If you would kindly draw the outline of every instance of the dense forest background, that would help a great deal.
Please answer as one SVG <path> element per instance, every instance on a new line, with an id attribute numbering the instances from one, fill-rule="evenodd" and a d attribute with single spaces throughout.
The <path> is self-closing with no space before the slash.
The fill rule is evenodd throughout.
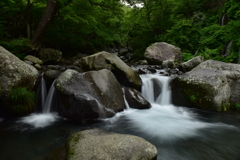
<path id="1" fill-rule="evenodd" d="M 37 50 L 41 47 L 48 47 L 61 50 L 65 56 L 73 56 L 77 53 L 84 53 L 91 54 L 109 48 L 115 48 L 126 47 L 131 50 L 134 54 L 132 58 L 139 59 L 143 58 L 144 51 L 147 47 L 155 42 L 166 42 L 182 48 L 183 58 L 185 61 L 197 55 L 201 55 L 208 59 L 213 59 L 228 62 L 239 63 L 240 45 L 240 0 L 128 0 L 124 1 L 116 0 L 0 0 L 0 45 L 9 50 L 20 58 Z"/>

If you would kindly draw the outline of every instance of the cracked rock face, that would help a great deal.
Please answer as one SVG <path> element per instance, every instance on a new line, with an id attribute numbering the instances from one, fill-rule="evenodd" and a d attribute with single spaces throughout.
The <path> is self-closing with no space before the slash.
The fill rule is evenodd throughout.
<path id="1" fill-rule="evenodd" d="M 93 71 L 82 73 L 80 73 L 74 70 L 68 69 L 59 76 L 55 82 L 55 86 L 58 91 L 60 95 L 61 102 L 58 110 L 61 115 L 68 118 L 75 120 L 93 119 L 100 118 L 105 118 L 114 116 L 118 112 L 124 110 L 124 102 L 122 90 L 120 85 L 111 71 L 105 69 L 98 71 Z"/>
<path id="2" fill-rule="evenodd" d="M 136 160 L 142 159 L 147 160 L 155 160 L 157 157 L 157 151 L 156 147 L 142 138 L 136 136 L 120 134 L 108 132 L 102 129 L 92 129 L 73 133 L 69 138 L 67 144 L 67 159 L 72 160 L 77 159 L 82 160 L 86 159 L 97 160 Z"/>

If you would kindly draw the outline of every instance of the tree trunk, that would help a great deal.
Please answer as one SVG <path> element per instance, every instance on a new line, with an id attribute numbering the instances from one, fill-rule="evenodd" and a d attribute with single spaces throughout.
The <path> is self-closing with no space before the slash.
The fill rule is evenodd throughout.
<path id="1" fill-rule="evenodd" d="M 43 38 L 44 35 L 53 17 L 57 4 L 57 0 L 48 0 L 48 2 L 44 12 L 41 20 L 32 38 L 31 43 L 36 50 L 40 49 Z"/>

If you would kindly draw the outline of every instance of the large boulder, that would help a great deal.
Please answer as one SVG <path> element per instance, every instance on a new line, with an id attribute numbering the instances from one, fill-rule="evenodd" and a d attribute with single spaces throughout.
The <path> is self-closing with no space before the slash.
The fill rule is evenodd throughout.
<path id="1" fill-rule="evenodd" d="M 56 79 L 55 86 L 59 92 L 62 103 L 60 105 L 59 109 L 59 113 L 63 116 L 71 119 L 80 120 L 89 119 L 104 118 L 114 116 L 116 112 L 122 111 L 124 108 L 124 102 L 122 90 L 120 85 L 111 71 L 105 69 L 98 71 L 93 71 L 82 73 L 76 72 L 78 71 L 68 69 L 64 72 Z"/>
<path id="2" fill-rule="evenodd" d="M 73 133 L 69 138 L 67 144 L 67 160 L 114 160 L 152 160 L 156 160 L 157 156 L 157 151 L 156 147 L 142 138 L 135 136 L 108 132 L 102 129 L 92 129 Z"/>
<path id="3" fill-rule="evenodd" d="M 240 103 L 240 98 L 239 100 L 240 92 L 240 65 L 236 64 L 226 63 L 212 60 L 208 60 L 203 62 L 196 67 L 191 71 L 184 74 L 176 78 L 172 81 L 173 103 L 177 105 L 190 105 L 195 106 L 201 108 L 205 108 L 219 110 L 225 110 L 229 109 L 229 105 L 234 106 Z"/>
<path id="4" fill-rule="evenodd" d="M 0 95 L 0 99 L 4 105 L 4 106 L 11 107 L 9 97 L 12 90 L 12 89 L 16 89 L 20 87 L 23 87 L 30 90 L 33 89 L 34 86 L 39 74 L 37 70 L 32 66 L 25 63 L 8 51 L 1 46 L 0 47 Z M 21 107 L 20 109 L 19 107 L 17 112 L 21 112 Z M 3 106 L 1 104 L 0 108 L 1 110 Z M 11 108 L 7 108 L 7 110 L 10 109 Z"/>
<path id="5" fill-rule="evenodd" d="M 177 63 L 181 63 L 182 59 L 181 58 L 181 49 L 177 47 L 167 43 L 163 42 L 157 42 L 147 48 L 144 55 L 145 59 L 147 60 L 149 64 L 154 65 L 161 65 L 163 61 L 168 60 L 172 60 Z"/>
<path id="6" fill-rule="evenodd" d="M 238 103 L 240 103 L 240 66 L 239 64 L 226 63 L 212 60 L 209 60 L 202 63 L 193 69 L 193 71 L 200 70 L 210 69 L 216 72 L 218 71 L 225 75 L 227 79 L 227 82 L 230 87 L 230 101 L 229 101 L 231 105 L 235 105 Z"/>
<path id="7" fill-rule="evenodd" d="M 186 62 L 182 63 L 179 67 L 179 69 L 185 72 L 186 72 L 191 70 L 204 61 L 204 57 L 200 56 L 196 56 L 198 57 L 195 57 Z"/>
<path id="8" fill-rule="evenodd" d="M 141 89 L 142 82 L 138 74 L 132 69 L 116 55 L 103 51 L 87 57 L 84 57 L 78 60 L 76 60 L 74 64 L 78 66 L 80 66 L 84 69 L 88 71 L 91 70 L 95 70 L 106 69 L 111 70 L 116 77 L 118 81 L 122 84 L 126 86 L 133 87 L 139 90 Z"/>
<path id="9" fill-rule="evenodd" d="M 147 109 L 151 108 L 151 104 L 142 96 L 140 92 L 132 88 L 124 88 L 125 96 L 126 101 L 127 101 L 130 108 L 143 109 Z"/>
<path id="10" fill-rule="evenodd" d="M 38 54 L 39 58 L 45 63 L 56 63 L 60 61 L 62 57 L 62 52 L 58 50 L 49 48 L 44 48 L 40 49 L 40 50 Z"/>
<path id="11" fill-rule="evenodd" d="M 207 70 L 199 70 L 188 72 L 176 78 L 172 81 L 172 93 L 173 97 L 172 98 L 173 104 L 177 105 L 190 106 L 195 106 L 204 109 L 222 110 L 220 109 L 229 103 L 228 102 L 228 101 L 230 97 L 230 88 L 227 82 L 227 79 L 225 75 L 218 71 L 214 71 L 210 69 L 205 69 Z"/>

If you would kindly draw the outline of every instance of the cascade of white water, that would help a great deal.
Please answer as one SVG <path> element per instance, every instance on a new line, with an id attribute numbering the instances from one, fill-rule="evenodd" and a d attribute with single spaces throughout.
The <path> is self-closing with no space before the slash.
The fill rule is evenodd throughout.
<path id="1" fill-rule="evenodd" d="M 125 88 L 122 88 L 123 93 L 124 103 L 126 107 L 126 109 L 129 109 L 130 107 L 126 99 L 125 94 Z"/>
<path id="2" fill-rule="evenodd" d="M 221 26 L 225 25 L 224 24 L 225 14 L 223 14 L 222 17 L 221 22 Z"/>
<path id="3" fill-rule="evenodd" d="M 53 104 L 54 97 L 56 92 L 54 91 L 56 91 L 55 88 L 54 84 L 55 80 L 52 84 L 51 88 L 50 88 L 47 98 L 45 102 L 45 104 L 43 108 L 43 113 L 50 113 L 51 109 L 51 108 Z"/>
<path id="4" fill-rule="evenodd" d="M 226 48 L 226 55 L 224 56 L 228 56 L 232 54 L 231 50 L 232 44 L 233 41 L 231 40 L 228 44 Z"/>
<path id="5" fill-rule="evenodd" d="M 171 77 L 162 76 L 156 75 L 143 75 L 145 76 L 141 76 L 143 82 L 142 89 L 142 95 L 151 103 L 156 103 L 162 105 L 167 105 L 171 104 L 171 92 L 169 87 L 169 83 L 171 79 Z M 154 85 L 155 81 L 158 81 L 159 84 L 161 84 L 161 94 L 159 95 L 154 95 Z M 157 96 L 156 100 L 154 100 L 154 96 L 155 97 Z M 154 78 L 154 82 L 153 80 Z"/>
<path id="6" fill-rule="evenodd" d="M 156 101 L 156 103 L 160 104 L 161 105 L 170 105 L 171 103 L 171 93 L 169 83 L 171 79 L 170 77 L 160 76 L 162 77 L 158 77 L 158 79 L 162 84 L 162 94 L 159 95 Z"/>
<path id="7" fill-rule="evenodd" d="M 37 104 L 35 105 L 39 106 L 36 108 L 39 109 L 42 111 L 46 101 L 47 97 L 47 92 L 46 85 L 44 77 L 44 73 L 42 73 L 41 76 L 40 82 L 37 92 L 36 102 Z"/>

